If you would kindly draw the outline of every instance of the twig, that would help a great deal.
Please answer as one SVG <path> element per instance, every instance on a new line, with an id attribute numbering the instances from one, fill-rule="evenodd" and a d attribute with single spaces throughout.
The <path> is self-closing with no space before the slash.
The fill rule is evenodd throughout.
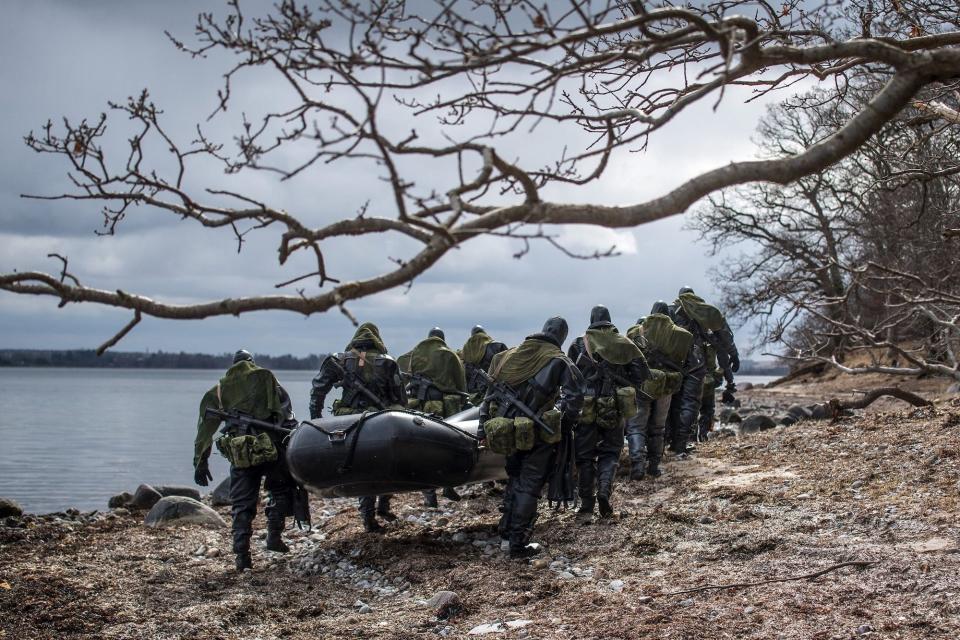
<path id="1" fill-rule="evenodd" d="M 137 309 L 132 320 L 127 324 L 116 334 L 97 348 L 96 355 L 99 356 L 117 343 L 133 329 L 141 320 L 141 313 L 139 309 Z"/>
<path id="2" fill-rule="evenodd" d="M 852 567 L 865 568 L 877 564 L 877 561 L 848 561 L 831 566 L 813 573 L 790 577 L 773 579 L 754 582 L 726 584 L 727 585 L 711 585 L 690 589 L 660 594 L 662 596 L 671 596 L 713 590 L 743 588 L 768 584 L 813 579 L 844 567 Z"/>

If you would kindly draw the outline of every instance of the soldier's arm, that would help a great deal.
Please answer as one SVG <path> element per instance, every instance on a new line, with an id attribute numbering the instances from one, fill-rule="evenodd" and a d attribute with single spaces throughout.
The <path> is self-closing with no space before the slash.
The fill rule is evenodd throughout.
<path id="1" fill-rule="evenodd" d="M 389 404 L 396 404 L 406 408 L 407 404 L 407 395 L 401 372 L 399 365 L 396 361 L 390 360 L 393 369 L 389 371 L 390 375 L 389 387 L 391 396 Z"/>
<path id="2" fill-rule="evenodd" d="M 568 361 L 564 361 L 560 383 L 560 409 L 563 413 L 566 420 L 578 420 L 580 412 L 583 406 L 586 384 L 582 374 L 576 365 Z"/>
<path id="3" fill-rule="evenodd" d="M 317 375 L 313 379 L 312 384 L 310 402 L 310 419 L 316 419 L 321 418 L 326 397 L 335 383 L 339 381 L 341 377 L 339 372 L 333 366 L 328 364 L 328 358 L 335 357 L 331 355 L 324 359 Z"/>
<path id="4" fill-rule="evenodd" d="M 193 461 L 194 468 L 203 460 L 207 459 L 210 454 L 214 436 L 221 423 L 219 418 L 205 416 L 205 410 L 209 407 L 215 408 L 219 407 L 215 386 L 205 393 L 200 404 Z"/>
<path id="5" fill-rule="evenodd" d="M 465 368 L 461 359 L 458 357 L 453 359 L 453 364 L 455 369 L 456 385 L 457 385 L 456 390 L 462 392 L 466 392 L 466 385 Z"/>

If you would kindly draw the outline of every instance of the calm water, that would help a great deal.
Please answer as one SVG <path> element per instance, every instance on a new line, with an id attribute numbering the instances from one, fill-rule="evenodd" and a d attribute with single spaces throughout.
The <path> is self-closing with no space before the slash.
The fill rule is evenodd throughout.
<path id="1" fill-rule="evenodd" d="M 223 371 L 191 370 L 0 368 L 0 495 L 15 499 L 29 512 L 51 512 L 73 507 L 83 510 L 106 509 L 107 498 L 122 491 L 133 491 L 139 483 L 193 485 L 192 457 L 199 403 L 204 392 L 217 382 Z M 277 371 L 277 377 L 290 394 L 298 417 L 307 418 L 310 382 L 313 371 Z M 227 463 L 216 451 L 211 457 L 211 470 L 216 483 L 227 475 Z"/>
<path id="2" fill-rule="evenodd" d="M 193 485 L 192 458 L 198 408 L 202 394 L 218 380 L 222 371 L 192 370 L 0 368 L 0 495 L 16 499 L 27 511 L 43 513 L 74 507 L 84 510 L 105 509 L 108 497 L 122 491 L 133 491 L 139 483 Z M 298 418 L 307 418 L 312 371 L 277 371 L 277 377 L 291 395 Z M 227 475 L 227 463 L 215 451 L 210 459 L 215 484 Z M 762 376 L 737 377 L 738 382 L 764 383 L 774 378 Z"/>

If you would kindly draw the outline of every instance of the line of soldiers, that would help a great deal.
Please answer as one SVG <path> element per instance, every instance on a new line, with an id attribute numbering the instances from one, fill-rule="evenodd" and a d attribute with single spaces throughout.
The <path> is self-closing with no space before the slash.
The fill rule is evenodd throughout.
<path id="1" fill-rule="evenodd" d="M 629 447 L 632 480 L 659 476 L 665 441 L 674 455 L 688 456 L 694 440 L 704 439 L 712 427 L 716 387 L 725 380 L 724 400 L 732 402 L 739 359 L 732 332 L 722 314 L 684 286 L 672 306 L 660 301 L 623 335 L 616 329 L 606 306 L 593 307 L 586 331 L 563 352 L 569 329 L 565 318 L 553 317 L 514 349 L 496 341 L 478 324 L 461 350 L 455 352 L 446 345 L 443 331 L 435 327 L 413 350 L 393 360 L 374 323 L 362 323 L 344 351 L 325 357 L 312 383 L 310 419 L 321 419 L 327 396 L 334 387 L 342 387 L 342 396 L 332 403 L 334 416 L 386 409 L 410 409 L 446 418 L 470 405 L 479 406 L 478 445 L 506 455 L 507 480 L 498 528 L 513 558 L 526 558 L 540 551 L 531 539 L 539 501 L 546 486 L 551 502 L 579 501 L 578 522 L 589 523 L 596 508 L 601 519 L 614 514 L 611 498 L 624 440 Z M 264 476 L 269 497 L 267 549 L 287 551 L 280 535 L 298 489 L 283 464 L 282 440 L 272 433 L 239 433 L 229 421 L 216 445 L 230 459 L 234 546 L 239 571 L 250 567 L 249 542 L 260 480 Z M 290 420 L 289 397 L 269 371 L 255 367 L 247 352 L 238 352 L 234 365 L 203 399 L 195 449 L 196 481 L 203 486 L 210 480 L 207 460 L 219 421 L 206 415 L 205 408 L 212 406 L 245 412 L 260 419 Z M 359 510 L 366 532 L 383 531 L 377 518 L 393 522 L 389 495 L 360 497 Z M 248 452 L 238 457 L 228 438 L 247 438 Z M 437 506 L 436 490 L 423 493 L 426 506 Z M 453 501 L 461 499 L 451 487 L 442 494 Z M 255 439 L 267 455 L 255 456 Z"/>

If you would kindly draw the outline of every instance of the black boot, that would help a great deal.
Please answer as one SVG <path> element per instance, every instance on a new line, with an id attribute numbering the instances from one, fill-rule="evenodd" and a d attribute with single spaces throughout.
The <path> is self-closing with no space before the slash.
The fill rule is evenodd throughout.
<path id="1" fill-rule="evenodd" d="M 645 475 L 645 464 L 641 461 L 640 462 L 631 464 L 630 477 L 631 481 L 638 481 L 643 479 Z"/>
<path id="2" fill-rule="evenodd" d="M 438 502 L 437 495 L 435 490 L 423 491 L 424 506 L 428 508 L 438 508 Z"/>
<path id="3" fill-rule="evenodd" d="M 267 550 L 282 553 L 286 553 L 290 551 L 289 547 L 284 542 L 282 538 L 282 529 L 274 529 L 268 528 L 266 540 L 266 546 Z"/>
<path id="4" fill-rule="evenodd" d="M 252 571 L 252 561 L 251 557 L 249 553 L 238 553 L 236 556 L 236 568 L 237 572 Z"/>
<path id="5" fill-rule="evenodd" d="M 387 522 L 393 522 L 399 518 L 387 508 L 378 507 L 376 514 L 378 516 Z"/>
<path id="6" fill-rule="evenodd" d="M 660 461 L 659 459 L 651 459 L 648 464 L 647 475 L 653 478 L 657 478 L 661 476 L 662 472 L 659 467 Z"/>
<path id="7" fill-rule="evenodd" d="M 512 559 L 525 559 L 541 553 L 542 549 L 539 544 L 527 544 L 527 545 L 515 547 L 511 544 L 509 556 Z"/>
<path id="8" fill-rule="evenodd" d="M 614 511 L 609 501 L 609 496 L 603 495 L 597 495 L 597 502 L 600 518 L 608 518 L 613 515 Z"/>
<path id="9" fill-rule="evenodd" d="M 377 521 L 373 514 L 364 514 L 362 518 L 364 529 L 367 533 L 381 533 L 384 529 Z"/>
<path id="10" fill-rule="evenodd" d="M 461 500 L 461 496 L 455 489 L 451 487 L 447 487 L 442 490 L 442 495 L 447 499 L 452 501 L 457 502 Z"/>

